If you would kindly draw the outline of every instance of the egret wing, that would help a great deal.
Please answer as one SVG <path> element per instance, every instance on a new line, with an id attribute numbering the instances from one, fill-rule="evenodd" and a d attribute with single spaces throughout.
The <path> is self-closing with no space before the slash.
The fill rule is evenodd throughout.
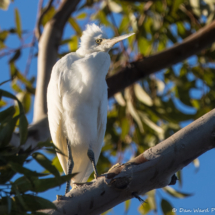
<path id="1" fill-rule="evenodd" d="M 92 165 L 87 155 L 87 151 L 90 147 L 94 152 L 96 163 L 97 163 L 101 149 L 106 126 L 107 110 L 107 85 L 105 79 L 107 73 L 110 65 L 110 58 L 108 54 L 103 52 L 93 53 L 75 62 L 72 66 L 72 70 L 69 74 L 64 73 L 63 84 L 63 101 L 64 117 L 65 129 L 72 148 L 74 164 L 73 172 L 79 172 L 79 174 L 73 178 L 73 181 L 78 182 L 83 182 L 88 179 L 93 170 Z M 72 93 L 69 89 L 71 88 L 66 86 L 72 86 Z M 74 92 L 74 86 L 79 86 L 77 87 Z M 74 84 L 74 79 L 77 85 Z"/>
<path id="2" fill-rule="evenodd" d="M 67 173 L 67 163 L 68 159 L 67 154 L 68 154 L 67 149 L 67 138 L 64 131 L 63 120 L 63 116 L 62 95 L 62 83 L 63 85 L 62 77 L 64 72 L 70 69 L 73 62 L 80 58 L 75 54 L 77 53 L 71 53 L 60 59 L 55 65 L 52 70 L 51 78 L 48 86 L 47 95 L 48 116 L 49 122 L 49 126 L 51 135 L 53 142 L 66 156 L 62 155 L 58 153 L 57 155 L 59 159 L 61 165 L 65 173 L 66 175 Z"/>

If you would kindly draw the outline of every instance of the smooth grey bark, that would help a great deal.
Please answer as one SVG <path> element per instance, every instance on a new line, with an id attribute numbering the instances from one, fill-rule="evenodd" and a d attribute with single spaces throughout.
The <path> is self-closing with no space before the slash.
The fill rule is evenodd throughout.
<path id="1" fill-rule="evenodd" d="M 135 193 L 136 195 L 143 194 L 153 189 L 165 187 L 170 183 L 172 175 L 176 172 L 184 167 L 196 158 L 207 151 L 215 147 L 215 109 L 214 109 L 179 131 L 167 139 L 153 147 L 147 150 L 143 153 L 125 164 L 117 166 L 92 183 L 81 186 L 71 191 L 59 200 L 53 201 L 58 210 L 44 210 L 43 212 L 53 215 L 77 215 L 97 215 L 113 207 L 126 200 L 133 198 Z"/>

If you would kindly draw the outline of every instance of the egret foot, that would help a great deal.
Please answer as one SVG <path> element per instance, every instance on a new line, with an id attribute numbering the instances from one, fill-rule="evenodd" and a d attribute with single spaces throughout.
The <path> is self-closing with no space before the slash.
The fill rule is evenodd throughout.
<path id="1" fill-rule="evenodd" d="M 74 166 L 74 163 L 72 157 L 71 148 L 68 140 L 67 139 L 67 143 L 68 157 L 68 163 L 67 170 L 67 174 L 71 174 Z M 71 180 L 70 180 L 68 181 L 67 181 L 66 185 L 66 189 L 65 194 L 69 192 L 70 190 L 70 186 Z"/>
<path id="2" fill-rule="evenodd" d="M 87 154 L 92 164 L 94 171 L 94 176 L 97 180 L 98 175 L 99 177 L 98 173 L 95 162 L 94 152 L 90 149 L 89 148 Z"/>

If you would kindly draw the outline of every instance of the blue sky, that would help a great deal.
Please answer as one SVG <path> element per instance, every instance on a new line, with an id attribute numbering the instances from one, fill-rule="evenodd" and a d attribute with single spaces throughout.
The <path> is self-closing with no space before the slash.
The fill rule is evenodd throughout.
<path id="1" fill-rule="evenodd" d="M 183 182 L 182 189 L 178 184 L 172 187 L 174 188 L 187 193 L 192 193 L 193 196 L 183 199 L 172 198 L 160 189 L 158 189 L 158 195 L 156 195 L 157 205 L 159 206 L 162 198 L 168 199 L 174 207 L 178 210 L 178 214 L 182 214 L 186 212 L 179 212 L 180 208 L 189 209 L 198 208 L 203 209 L 210 208 L 215 208 L 214 198 L 215 190 L 214 182 L 215 174 L 215 162 L 214 149 L 199 157 L 200 165 L 198 172 L 196 170 L 193 164 L 190 164 L 182 170 Z M 38 3 L 36 0 L 23 0 L 21 4 L 20 1 L 15 1 L 9 7 L 8 11 L 4 11 L 0 10 L 0 29 L 3 30 L 11 27 L 15 27 L 14 9 L 18 8 L 21 16 L 22 26 L 22 30 L 33 30 L 36 22 L 36 18 Z M 0 59 L 0 82 L 9 79 L 9 70 L 7 62 L 9 58 L 8 56 Z M 56 188 L 40 195 L 51 200 L 55 200 L 57 194 L 64 194 L 65 189 L 65 185 L 60 188 Z M 29 49 L 24 50 L 20 59 L 17 63 L 17 67 L 23 72 L 25 68 L 28 57 Z M 18 48 L 20 45 L 20 41 L 16 35 L 7 38 L 7 45 L 14 48 Z M 137 199 L 133 199 L 131 206 L 127 214 L 130 215 L 138 214 L 137 210 L 140 205 Z M 37 63 L 35 59 L 33 59 L 27 78 L 28 77 L 36 76 L 37 68 Z M 113 209 L 109 214 L 115 214 L 119 215 L 124 214 L 124 202 Z M 66 26 L 64 34 L 64 39 L 69 37 L 74 33 L 70 26 Z M 34 163 L 29 164 L 29 168 L 34 169 L 43 169 Z M 30 112 L 27 117 L 30 123 L 33 116 L 33 105 Z M 10 86 L 10 82 L 2 86 L 3 89 L 11 91 Z M 27 43 L 31 42 L 33 36 L 29 35 L 24 41 Z M 198 92 L 193 92 L 193 96 L 199 96 Z M 159 207 L 158 208 L 158 214 L 162 214 Z M 184 127 L 188 123 L 183 123 Z M 82 24 L 86 24 L 84 21 Z M 178 69 L 180 66 L 178 63 Z M 149 214 L 154 214 L 153 212 Z"/>

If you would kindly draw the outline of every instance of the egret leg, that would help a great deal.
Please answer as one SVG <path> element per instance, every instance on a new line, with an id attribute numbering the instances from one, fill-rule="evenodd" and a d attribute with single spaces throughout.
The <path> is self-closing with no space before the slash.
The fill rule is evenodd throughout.
<path id="1" fill-rule="evenodd" d="M 74 166 L 73 158 L 72 157 L 71 148 L 68 140 L 67 139 L 67 144 L 68 156 L 68 160 L 67 173 L 70 174 L 71 174 Z M 70 188 L 70 186 L 71 180 L 70 180 L 68 181 L 67 181 L 66 185 L 66 189 L 65 194 L 69 192 Z"/>
<path id="2" fill-rule="evenodd" d="M 87 154 L 92 164 L 94 170 L 95 178 L 99 177 L 98 176 L 98 173 L 95 162 L 94 152 L 90 149 L 89 148 Z"/>

